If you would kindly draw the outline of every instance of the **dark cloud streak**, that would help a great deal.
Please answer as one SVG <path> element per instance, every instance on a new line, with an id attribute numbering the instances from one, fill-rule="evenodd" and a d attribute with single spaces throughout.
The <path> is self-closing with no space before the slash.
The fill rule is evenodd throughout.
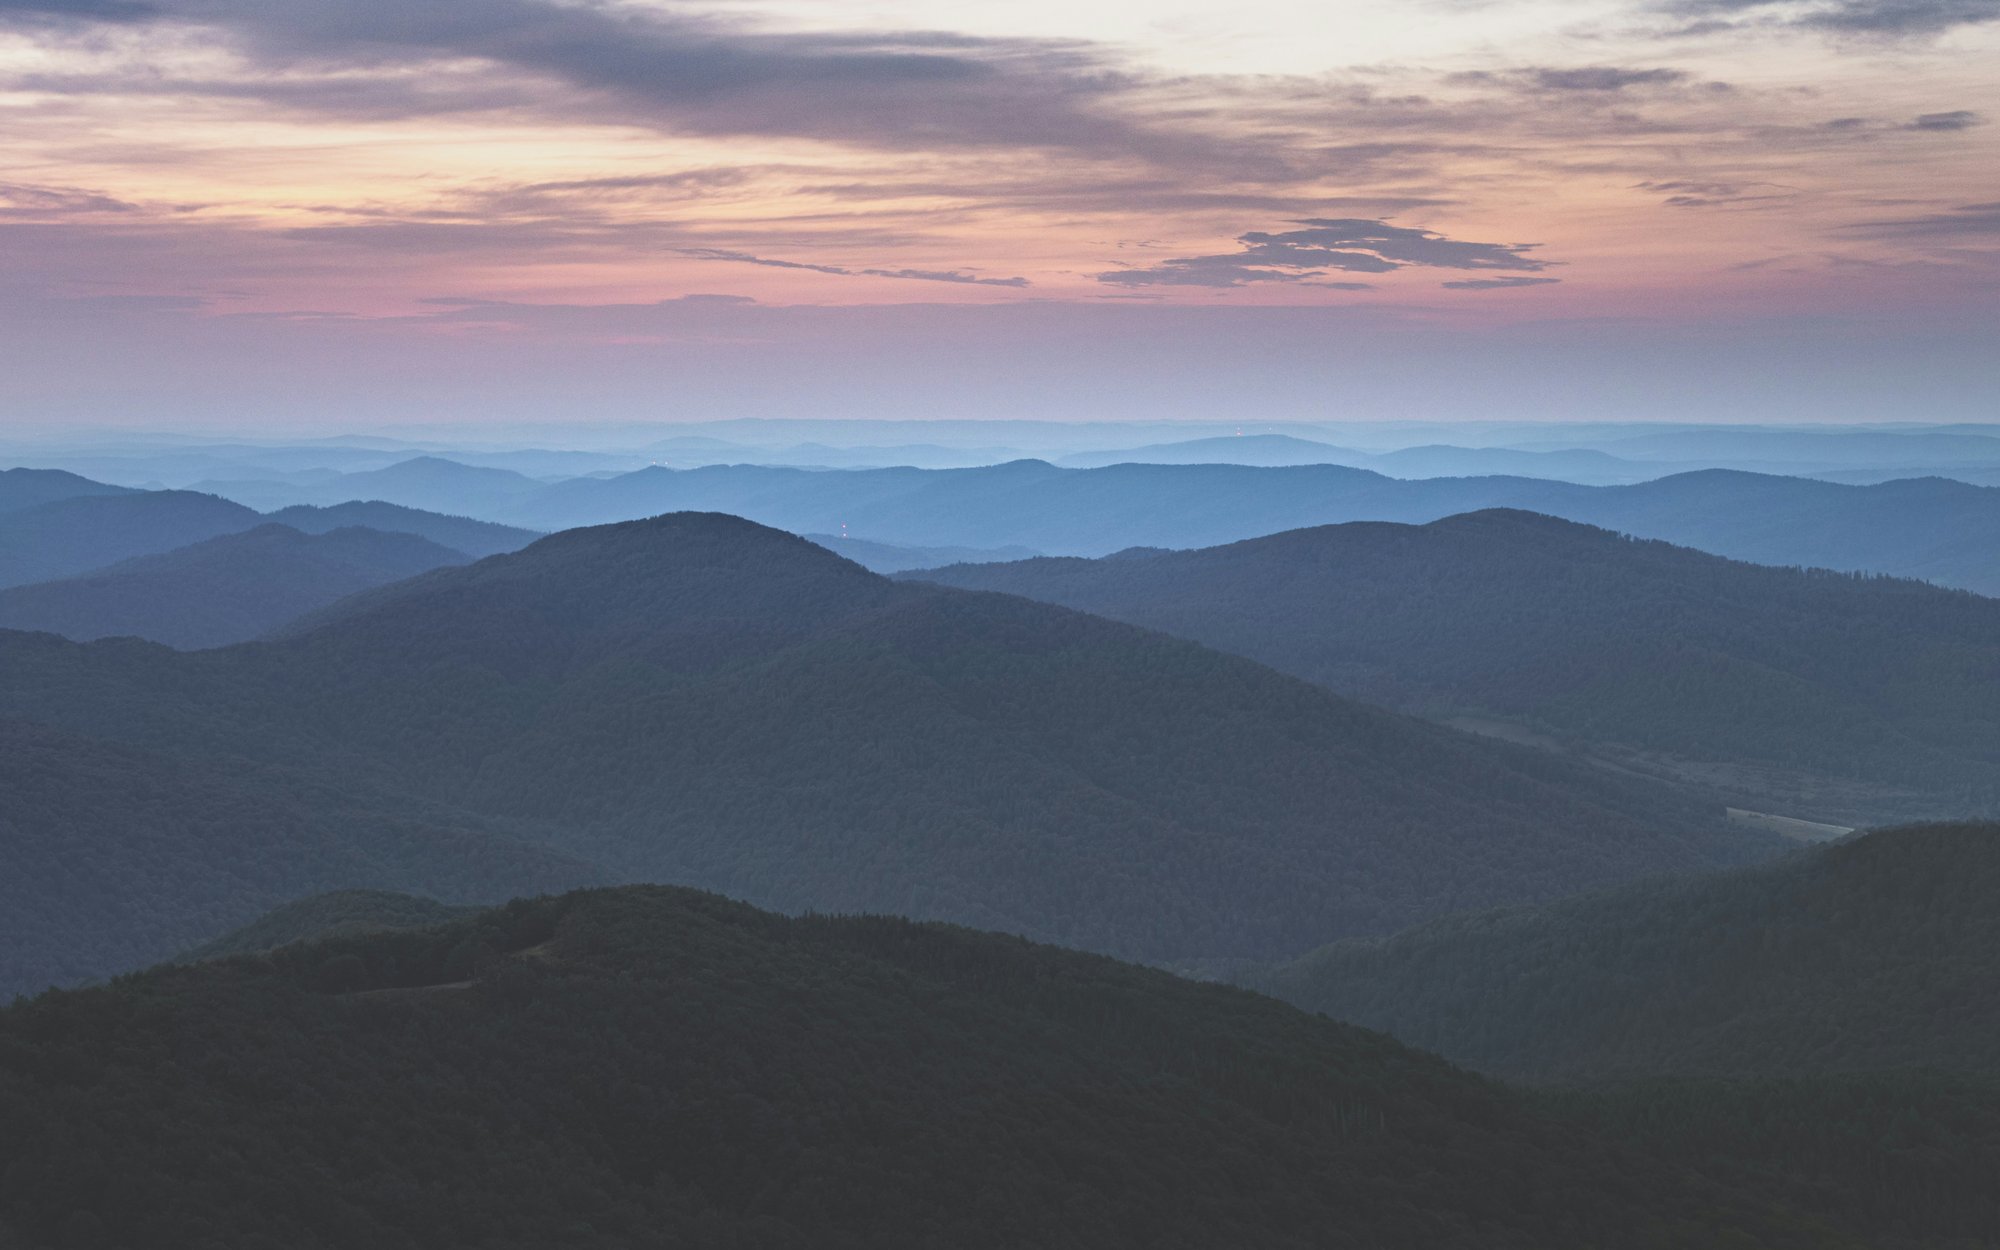
<path id="1" fill-rule="evenodd" d="M 1021 277 L 987 278 L 956 270 L 889 269 L 876 267 L 857 269 L 842 266 L 775 259 L 735 250 L 705 247 L 674 249 L 680 254 L 694 259 L 731 262 L 849 277 L 862 276 L 1016 288 L 1031 286 L 1028 279 Z"/>
<path id="2" fill-rule="evenodd" d="M 1170 258 L 1154 266 L 1124 268 L 1095 275 L 1100 283 L 1123 286 L 1198 286 L 1228 288 L 1263 282 L 1308 283 L 1330 271 L 1382 274 L 1409 267 L 1540 271 L 1552 263 L 1525 255 L 1534 245 L 1480 243 L 1454 240 L 1427 230 L 1395 226 L 1379 220 L 1314 218 L 1292 223 L 1303 228 L 1279 233 L 1252 231 L 1238 236 L 1238 252 Z"/>
<path id="3" fill-rule="evenodd" d="M 1956 27 L 2000 21 L 2000 0 L 1821 0 L 1801 10 L 1780 0 L 1673 0 L 1664 6 L 1667 11 L 1699 20 L 1683 33 L 1694 33 L 1741 24 L 1789 26 L 1844 34 L 1902 37 L 1939 35 Z"/>

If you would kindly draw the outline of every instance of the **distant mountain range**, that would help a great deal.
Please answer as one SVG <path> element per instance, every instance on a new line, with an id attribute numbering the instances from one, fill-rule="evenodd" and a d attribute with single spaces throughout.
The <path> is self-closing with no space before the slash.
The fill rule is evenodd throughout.
<path id="1" fill-rule="evenodd" d="M 945 585 L 1018 594 L 1157 629 L 1258 660 L 1355 698 L 1589 751 L 1619 767 L 1665 772 L 1729 795 L 1735 803 L 1850 824 L 1966 814 L 2000 809 L 2000 711 L 1988 694 L 2000 667 L 2000 601 L 1914 582 L 1756 566 L 1529 513 L 1492 510 L 1416 526 L 1364 522 L 1308 529 L 1188 552 L 1136 551 L 1112 557 L 966 565 L 913 574 Z"/>
<path id="2" fill-rule="evenodd" d="M 657 467 L 609 479 L 581 479 L 553 484 L 506 514 L 510 523 L 547 530 L 612 522 L 681 509 L 724 511 L 800 533 L 847 532 L 894 545 L 992 548 L 1019 545 L 1059 555 L 1101 555 L 1132 546 L 1202 547 L 1313 525 L 1369 520 L 1421 523 L 1464 512 L 1500 507 L 1539 512 L 1759 563 L 1893 573 L 1976 590 L 2000 592 L 2000 491 L 1935 478 L 1864 486 L 1726 471 L 1687 473 L 1631 485 L 1597 487 L 1516 477 L 1400 479 L 1340 466 L 1121 465 L 1084 471 L 1029 461 L 974 469 L 821 471 L 743 466 L 676 471 Z"/>
<path id="3" fill-rule="evenodd" d="M 1993 993 L 2000 940 L 2000 826 L 1942 825 L 1884 831 L 1737 872 L 1646 882 L 1537 907 L 1452 917 L 1382 940 L 1337 944 L 1250 980 L 1305 1007 L 1363 1024 L 1487 1072 L 1539 1080 L 1701 1076 L 1785 1078 L 1868 1070 L 1932 1068 L 1986 1076 L 2000 1074 L 1993 1038 L 2000 1027 L 2000 998 Z"/>
<path id="4" fill-rule="evenodd" d="M 1352 703 L 1242 659 L 1027 600 L 891 582 L 796 537 L 728 517 L 686 515 L 551 536 L 521 551 L 361 593 L 299 623 L 280 642 L 189 654 L 133 643 L 71 644 L 42 635 L 0 633 L 0 699 L 13 715 L 105 742 L 257 776 L 273 768 L 310 780 L 346 805 L 429 804 L 433 821 L 532 844 L 603 879 L 671 879 L 794 910 L 892 912 L 964 920 L 1162 962 L 1281 957 L 1345 935 L 1386 932 L 1451 909 L 1541 898 L 1651 872 L 1746 861 L 1772 852 L 1778 840 L 1722 825 L 1717 810 L 1657 786 Z M 122 862 L 156 819 L 199 829 L 212 800 L 126 792 L 113 776 L 93 789 L 108 810 L 152 804 L 154 817 L 117 822 L 53 811 L 38 828 L 79 820 L 106 861 Z M 244 919 L 170 892 L 192 943 Z M 314 872 L 316 888 L 398 887 L 409 870 L 380 863 L 350 879 Z M 71 950 L 62 968 L 119 967 Z"/>
<path id="5" fill-rule="evenodd" d="M 331 505 L 357 501 L 376 501 L 462 516 L 490 515 L 500 512 L 538 492 L 546 483 L 512 470 L 469 465 L 437 456 L 411 458 L 383 468 L 326 475 L 307 481 L 204 481 L 195 487 L 253 507 L 272 510 L 294 505 Z"/>
<path id="6" fill-rule="evenodd" d="M 1397 478 L 1459 477 L 1510 474 L 1598 484 L 1644 481 L 1672 471 L 1628 461 L 1591 449 L 1528 451 L 1506 448 L 1472 448 L 1448 446 L 1419 446 L 1383 453 L 1369 453 L 1279 434 L 1251 434 L 1074 454 L 1055 460 L 1062 467 L 1093 468 L 1132 463 L 1180 465 L 1223 464 L 1270 467 L 1330 464 L 1369 469 Z"/>
<path id="7" fill-rule="evenodd" d="M 75 577 L 0 590 L 0 629 L 42 630 L 80 641 L 119 636 L 139 637 L 185 650 L 216 647 L 253 639 L 344 596 L 444 566 L 470 563 L 471 557 L 414 535 L 348 527 L 311 535 L 273 523 L 224 535 L 161 554 L 142 556 Z"/>

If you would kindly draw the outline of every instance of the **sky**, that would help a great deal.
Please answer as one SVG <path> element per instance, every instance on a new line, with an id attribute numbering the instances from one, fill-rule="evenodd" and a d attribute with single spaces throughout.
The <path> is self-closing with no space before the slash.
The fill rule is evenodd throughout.
<path id="1" fill-rule="evenodd" d="M 2000 409 L 2000 0 L 1355 0 L 1351 3 L 876 0 L 0 0 L 0 424 L 295 431 L 513 419 L 669 420 L 742 416 L 1318 419 L 1990 420 Z"/>

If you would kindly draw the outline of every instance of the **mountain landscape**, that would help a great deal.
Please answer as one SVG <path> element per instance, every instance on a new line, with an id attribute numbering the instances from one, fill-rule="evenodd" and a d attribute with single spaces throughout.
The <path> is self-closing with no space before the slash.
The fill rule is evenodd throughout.
<path id="1" fill-rule="evenodd" d="M 1286 957 L 1342 936 L 1387 932 L 1448 910 L 1538 899 L 1653 872 L 1754 861 L 1779 849 L 1777 837 L 1724 824 L 1719 806 L 1698 796 L 1351 702 L 1243 659 L 1029 600 L 892 582 L 796 537 L 722 516 L 677 515 L 550 537 L 517 552 L 361 593 L 296 623 L 276 642 L 189 654 L 131 643 L 71 644 L 42 635 L 0 633 L 0 696 L 23 719 L 144 750 L 290 770 L 339 789 L 419 800 L 593 867 L 598 879 L 684 881 L 787 910 L 888 912 L 963 921 L 1160 963 Z M 321 888 L 394 883 L 320 879 Z"/>
<path id="2" fill-rule="evenodd" d="M 924 0 L 0 0 L 0 1250 L 2000 1250 L 2000 202 L 2000 0 L 1693 0 L 945 5 Z"/>
<path id="3" fill-rule="evenodd" d="M 1489 510 L 1415 526 L 1366 522 L 1299 530 L 1191 552 L 1133 551 L 1110 557 L 964 565 L 913 574 L 941 584 L 1027 596 L 1185 637 L 1319 683 L 1348 696 L 1590 755 L 1618 768 L 1657 773 L 1708 787 L 1742 806 L 1850 825 L 1989 812 L 2000 806 L 2000 722 L 1984 691 L 2000 664 L 2000 601 L 1911 581 L 1750 565 L 1535 514 Z"/>
<path id="4" fill-rule="evenodd" d="M 0 629 L 51 632 L 79 641 L 121 636 L 142 638 L 180 649 L 201 649 L 251 640 L 351 594 L 444 566 L 470 563 L 470 557 L 409 533 L 387 533 L 351 527 L 310 535 L 274 522 L 159 554 L 139 557 L 75 577 L 0 590 Z"/>

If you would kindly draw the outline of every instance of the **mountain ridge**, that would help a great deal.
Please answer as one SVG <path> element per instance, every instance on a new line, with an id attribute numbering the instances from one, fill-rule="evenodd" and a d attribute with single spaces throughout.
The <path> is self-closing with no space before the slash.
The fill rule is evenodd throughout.
<path id="1" fill-rule="evenodd" d="M 884 911 L 966 921 L 1160 962 L 1293 953 L 1345 932 L 1386 932 L 1415 917 L 1674 868 L 1748 861 L 1775 851 L 1777 839 L 1722 826 L 1716 807 L 1687 795 L 1366 707 L 1233 656 L 1029 600 L 891 582 L 798 537 L 728 516 L 681 515 L 552 536 L 516 552 L 360 594 L 266 642 L 191 654 L 0 632 L 0 693 L 26 716 L 150 749 L 242 757 L 517 825 L 539 845 L 619 879 L 679 880 L 788 910 Z"/>
<path id="2" fill-rule="evenodd" d="M 1414 526 L 1375 521 L 1297 530 L 1211 548 L 963 566 L 902 575 L 961 587 L 1017 593 L 1171 633 L 1249 657 L 1353 697 L 1443 719 L 1492 719 L 1597 755 L 1616 767 L 1655 770 L 1728 793 L 1739 807 L 1773 803 L 1854 824 L 1991 811 L 2000 800 L 2000 723 L 1977 694 L 2000 664 L 2000 601 L 1907 580 L 1758 566 L 1537 514 L 1487 509 Z"/>

